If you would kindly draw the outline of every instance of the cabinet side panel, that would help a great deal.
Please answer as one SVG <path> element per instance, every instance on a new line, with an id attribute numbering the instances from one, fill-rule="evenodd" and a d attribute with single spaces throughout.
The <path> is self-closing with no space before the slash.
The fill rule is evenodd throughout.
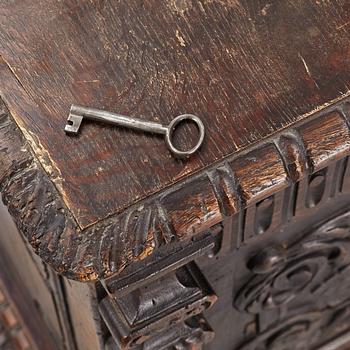
<path id="1" fill-rule="evenodd" d="M 1 275 L 6 288 L 14 299 L 17 295 L 20 303 L 26 304 L 25 310 L 32 308 L 45 325 L 49 333 L 48 337 L 52 338 L 58 349 L 63 349 L 65 341 L 61 331 L 61 327 L 53 294 L 48 275 L 44 275 L 37 266 L 27 248 L 20 234 L 15 226 L 2 202 L 0 200 L 0 220 L 1 224 L 0 231 L 0 249 Z M 35 318 L 30 313 L 23 316 L 25 323 L 27 315 L 28 323 L 33 323 Z M 42 329 L 43 334 L 39 337 L 45 339 L 44 332 Z M 16 305 L 19 309 L 21 305 Z M 41 270 L 44 271 L 44 266 Z M 16 303 L 18 301 L 12 300 Z M 38 341 L 41 343 L 42 339 Z"/>
<path id="2" fill-rule="evenodd" d="M 72 326 L 74 331 L 78 350 L 102 350 L 103 348 L 102 323 L 97 308 L 97 298 L 94 285 L 64 279 L 64 282 L 66 298 L 71 317 Z"/>

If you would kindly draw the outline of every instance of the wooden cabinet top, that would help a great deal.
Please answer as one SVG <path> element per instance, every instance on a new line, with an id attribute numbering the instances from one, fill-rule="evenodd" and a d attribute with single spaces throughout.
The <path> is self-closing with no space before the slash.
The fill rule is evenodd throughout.
<path id="1" fill-rule="evenodd" d="M 76 1 L 70 0 L 24 1 L 3 1 L 0 7 L 0 94 L 14 121 L 22 132 L 21 141 L 14 141 L 15 136 L 2 141 L 2 162 L 13 170 L 15 159 L 19 165 L 24 156 L 19 150 L 5 153 L 5 149 L 28 143 L 41 175 L 47 177 L 50 194 L 57 193 L 59 204 L 56 211 L 66 213 L 62 222 L 52 217 L 54 228 L 42 227 L 43 233 L 63 226 L 69 240 L 63 244 L 61 235 L 50 249 L 48 242 L 44 246 L 38 237 L 30 242 L 46 256 L 57 246 L 66 251 L 50 262 L 55 268 L 77 278 L 78 264 L 83 271 L 81 279 L 102 274 L 107 268 L 100 261 L 100 272 L 95 271 L 94 259 L 100 260 L 104 243 L 101 237 L 114 237 L 124 250 L 127 239 L 121 233 L 114 236 L 106 231 L 110 221 L 130 208 L 173 187 L 179 186 L 195 176 L 222 164 L 279 132 L 289 129 L 347 95 L 350 84 L 350 6 L 347 0 L 332 1 L 312 0 L 288 1 L 190 0 L 148 1 Z M 206 127 L 206 138 L 200 151 L 188 160 L 176 160 L 167 149 L 163 138 L 95 123 L 85 123 L 79 137 L 69 137 L 63 132 L 71 103 L 103 109 L 167 124 L 174 116 L 184 113 L 192 113 L 201 117 Z M 175 217 L 183 217 L 182 205 L 200 205 L 193 198 L 204 192 L 207 197 L 201 200 L 202 206 L 209 205 L 210 224 L 218 222 L 221 203 L 213 204 L 210 197 L 212 189 L 199 181 L 192 189 L 192 203 L 182 197 L 159 199 Z M 182 147 L 191 141 L 192 128 L 182 128 L 186 137 L 177 140 Z M 90 251 L 84 233 L 86 229 L 92 229 L 90 237 L 97 247 Z M 183 221 L 174 219 L 173 230 L 180 230 Z M 278 170 L 267 179 L 270 183 L 279 178 Z M 114 272 L 131 257 L 129 252 L 122 260 Z M 143 214 L 143 225 L 154 216 Z M 334 128 L 341 134 L 342 126 L 335 121 Z M 142 254 L 147 255 L 152 248 L 143 246 Z M 80 260 L 79 256 L 90 256 L 92 261 Z M 18 213 L 14 213 L 20 223 L 25 219 Z M 286 165 L 280 164 L 278 169 L 283 173 Z M 342 144 L 348 147 L 347 134 Z M 273 152 L 266 156 L 273 162 Z M 80 232 L 74 239 L 72 231 Z M 105 228 L 99 234 L 98 226 Z"/>

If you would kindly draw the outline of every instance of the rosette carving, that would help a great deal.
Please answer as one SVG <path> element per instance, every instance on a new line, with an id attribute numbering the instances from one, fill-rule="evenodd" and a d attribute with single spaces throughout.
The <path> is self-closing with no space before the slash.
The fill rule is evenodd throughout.
<path id="1" fill-rule="evenodd" d="M 300 240 L 287 247 L 269 247 L 249 259 L 247 266 L 253 274 L 251 278 L 240 290 L 234 300 L 234 307 L 243 312 L 254 315 L 254 329 L 260 330 L 246 335 L 247 341 L 242 345 L 242 349 L 309 349 L 341 333 L 350 329 L 350 213 L 346 213 L 326 223 Z"/>

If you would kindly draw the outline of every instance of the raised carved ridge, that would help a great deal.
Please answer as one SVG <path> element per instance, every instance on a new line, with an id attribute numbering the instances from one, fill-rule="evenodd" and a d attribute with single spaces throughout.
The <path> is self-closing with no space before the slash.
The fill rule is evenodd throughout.
<path id="1" fill-rule="evenodd" d="M 71 278 L 81 280 L 93 280 L 110 276 L 119 273 L 132 263 L 141 261 L 148 257 L 152 259 L 153 253 L 175 241 L 186 241 L 203 233 L 215 225 L 238 215 L 242 217 L 243 209 L 259 203 L 259 209 L 271 213 L 271 205 L 277 206 L 278 196 L 269 200 L 271 204 L 261 202 L 276 193 L 281 193 L 296 182 L 338 160 L 348 155 L 350 150 L 350 135 L 347 121 L 350 116 L 348 109 L 349 99 L 345 99 L 309 117 L 305 120 L 261 142 L 255 146 L 227 159 L 211 168 L 176 185 L 172 188 L 158 193 L 116 215 L 82 231 L 79 229 L 47 175 L 35 158 L 16 125 L 3 106 L 0 121 L 0 187 L 3 198 L 20 229 L 40 256 L 57 271 Z M 232 247 L 237 248 L 256 229 L 244 227 Z M 344 162 L 339 182 L 346 183 L 348 168 Z M 262 232 L 273 220 L 271 222 L 255 223 L 256 228 Z"/>

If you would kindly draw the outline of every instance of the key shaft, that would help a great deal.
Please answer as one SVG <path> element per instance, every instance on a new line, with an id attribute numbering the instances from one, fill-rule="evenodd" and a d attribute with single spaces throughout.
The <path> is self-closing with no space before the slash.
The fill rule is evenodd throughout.
<path id="1" fill-rule="evenodd" d="M 159 123 L 147 121 L 142 119 L 137 118 L 123 115 L 106 111 L 74 105 L 72 105 L 65 129 L 66 133 L 78 133 L 83 119 L 84 118 L 96 121 L 115 125 L 142 131 L 160 134 L 166 134 L 168 128 Z"/>

